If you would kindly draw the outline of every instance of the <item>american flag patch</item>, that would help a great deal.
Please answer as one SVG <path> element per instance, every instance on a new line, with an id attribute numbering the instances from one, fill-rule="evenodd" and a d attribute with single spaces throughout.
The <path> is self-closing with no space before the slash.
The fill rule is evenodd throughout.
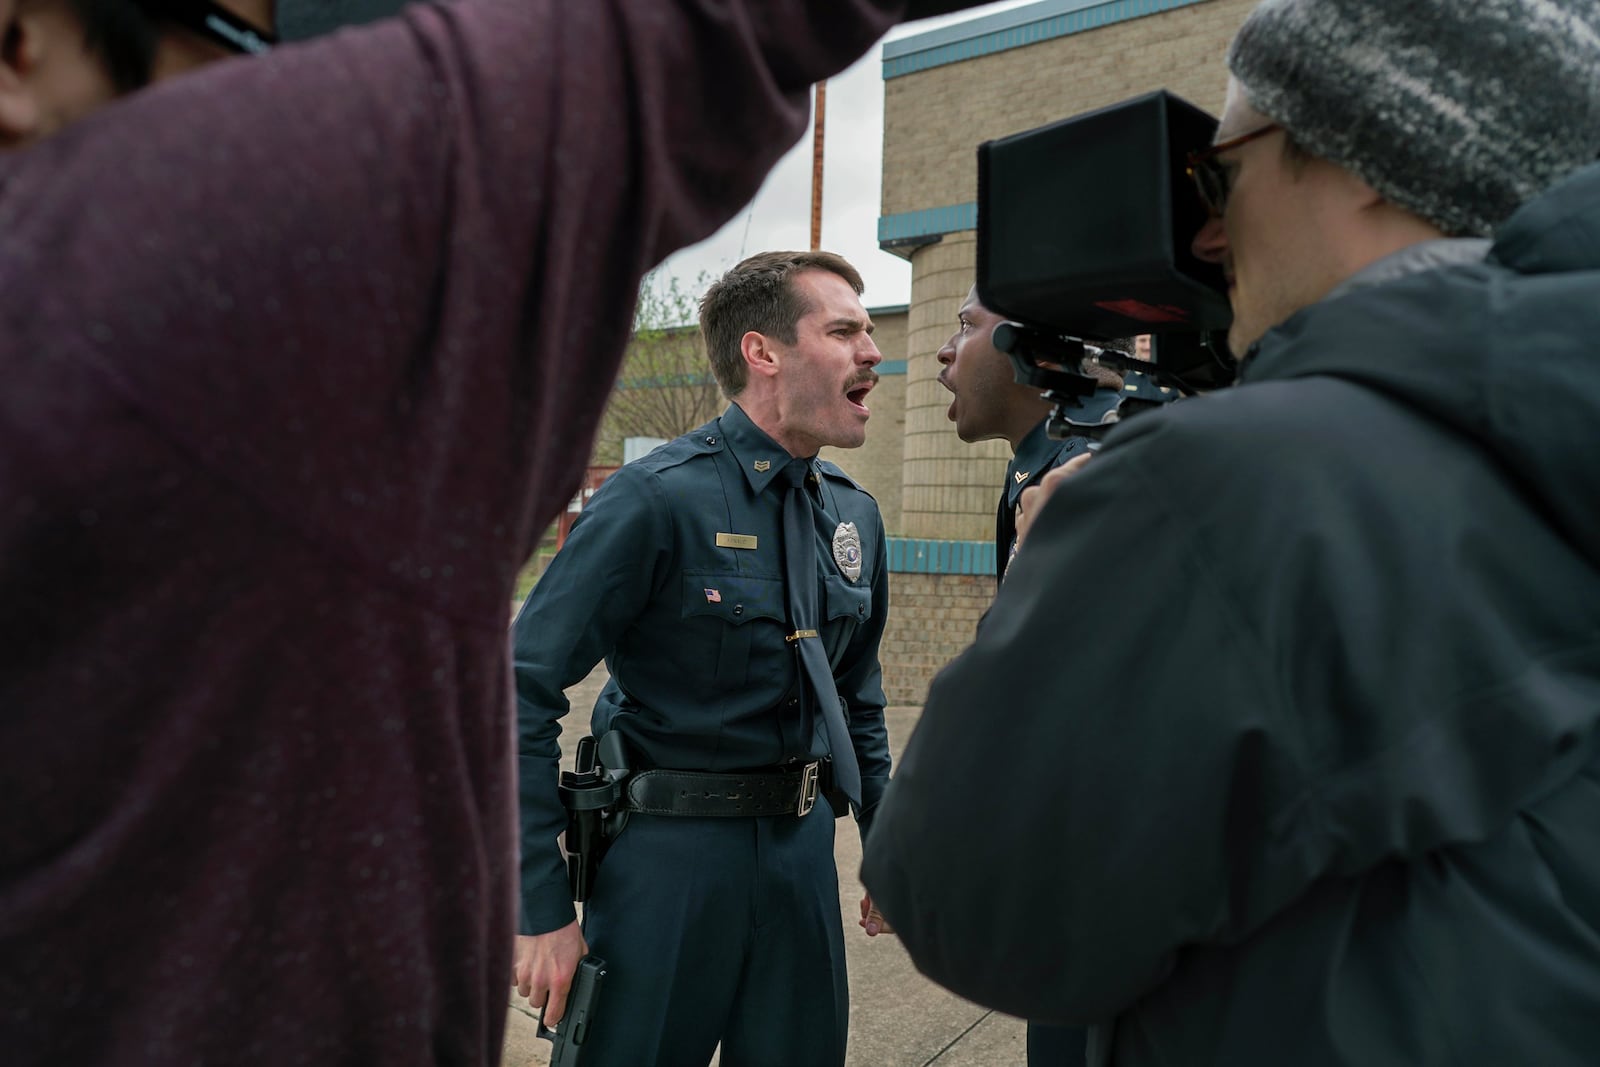
<path id="1" fill-rule="evenodd" d="M 707 588 L 703 590 L 707 601 L 710 603 L 720 603 L 722 598 L 719 590 L 715 589 Z"/>

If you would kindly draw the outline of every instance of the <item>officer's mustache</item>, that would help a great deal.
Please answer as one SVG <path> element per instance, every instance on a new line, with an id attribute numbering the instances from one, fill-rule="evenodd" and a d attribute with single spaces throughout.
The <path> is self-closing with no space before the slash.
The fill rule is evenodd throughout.
<path id="1" fill-rule="evenodd" d="M 848 393 L 864 385 L 876 386 L 880 376 L 874 371 L 868 370 L 852 378 L 847 384 L 845 392 Z"/>

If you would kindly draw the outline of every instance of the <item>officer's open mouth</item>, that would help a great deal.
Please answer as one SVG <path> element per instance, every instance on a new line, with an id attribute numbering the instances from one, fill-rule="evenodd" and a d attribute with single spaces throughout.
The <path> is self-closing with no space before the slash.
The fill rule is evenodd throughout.
<path id="1" fill-rule="evenodd" d="M 865 401 L 866 396 L 874 387 L 876 383 L 876 375 L 870 378 L 861 380 L 852 385 L 845 393 L 847 400 L 863 411 L 868 411 Z"/>

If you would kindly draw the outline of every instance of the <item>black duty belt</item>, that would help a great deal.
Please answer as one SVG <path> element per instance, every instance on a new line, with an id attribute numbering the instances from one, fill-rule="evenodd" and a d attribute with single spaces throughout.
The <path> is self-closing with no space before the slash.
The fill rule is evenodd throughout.
<path id="1" fill-rule="evenodd" d="M 824 761 L 816 760 L 789 768 L 743 773 L 721 773 L 655 769 L 638 772 L 627 780 L 624 792 L 625 810 L 654 815 L 694 816 L 734 816 L 807 815 L 815 805 Z"/>

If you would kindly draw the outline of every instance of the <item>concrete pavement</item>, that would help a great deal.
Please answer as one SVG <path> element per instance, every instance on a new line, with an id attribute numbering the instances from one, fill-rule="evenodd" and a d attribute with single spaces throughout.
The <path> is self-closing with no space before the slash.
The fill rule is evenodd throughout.
<path id="1" fill-rule="evenodd" d="M 857 924 L 862 890 L 858 876 L 862 851 L 856 826 L 850 818 L 836 822 L 835 856 L 839 871 L 851 998 L 848 1064 L 852 1067 L 1003 1067 L 1025 1063 L 1025 1025 L 1019 1020 L 983 1009 L 939 988 L 919 974 L 895 937 L 885 935 L 869 939 Z M 535 1014 L 512 993 L 504 1053 L 504 1067 L 543 1067 L 548 1064 L 549 1043 L 536 1038 Z M 602 667 L 568 693 L 575 711 L 564 720 L 563 751 L 587 729 L 588 711 L 606 677 Z M 896 763 L 920 711 L 920 707 L 890 707 L 887 714 L 891 747 Z"/>

